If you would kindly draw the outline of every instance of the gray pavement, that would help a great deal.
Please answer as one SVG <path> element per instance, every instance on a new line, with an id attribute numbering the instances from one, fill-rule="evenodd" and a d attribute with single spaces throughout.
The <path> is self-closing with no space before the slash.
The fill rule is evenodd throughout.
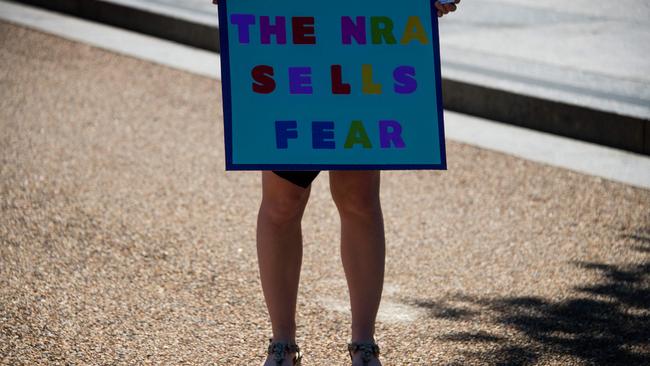
<path id="1" fill-rule="evenodd" d="M 442 22 L 440 29 L 443 64 L 443 76 L 450 80 L 445 90 L 446 106 L 451 109 L 540 130 L 646 154 L 650 153 L 650 62 L 650 3 L 643 0 L 612 1 L 608 2 L 586 0 L 570 1 L 486 0 L 464 2 L 458 14 Z M 466 85 L 480 86 L 501 92 L 471 88 Z M 544 119 L 543 123 L 534 123 L 539 118 Z M 611 112 L 602 114 L 597 111 Z"/>
<path id="2" fill-rule="evenodd" d="M 259 172 L 224 172 L 220 87 L 217 81 L 0 22 L 0 241 L 0 364 L 81 364 L 254 365 L 261 361 L 270 330 L 258 281 L 254 237 L 255 216 L 260 197 Z M 484 365 L 507 364 L 554 365 L 626 365 L 650 363 L 650 342 L 647 332 L 650 316 L 650 191 L 450 141 L 448 145 L 449 171 L 383 172 L 382 199 L 387 231 L 387 275 L 377 331 L 385 365 Z M 326 173 L 315 182 L 303 225 L 305 247 L 298 313 L 298 341 L 305 352 L 305 363 L 315 365 L 346 364 L 349 317 L 345 284 L 338 254 L 338 219 L 328 191 Z"/>
<path id="3" fill-rule="evenodd" d="M 650 52 L 650 3 L 643 0 L 595 1 L 589 0 L 561 1 L 495 0 L 469 1 L 463 0 L 463 10 L 441 27 L 441 41 L 445 47 L 455 47 L 495 56 L 508 57 L 534 64 L 543 64 L 560 68 L 642 83 L 650 84 L 650 63 L 647 56 Z M 604 91 L 609 91 L 610 85 L 601 85 Z M 650 116 L 650 106 L 646 105 L 646 116 Z M 635 92 L 646 92 L 644 99 L 648 100 L 648 90 Z"/>
<path id="4" fill-rule="evenodd" d="M 482 0 L 483 1 L 464 1 L 462 10 L 441 24 L 441 51 L 447 73 L 466 79 L 472 76 L 483 78 L 483 84 L 542 97 L 650 120 L 650 21 L 650 3 L 644 0 L 609 1 L 578 0 L 573 1 Z"/>
<path id="5" fill-rule="evenodd" d="M 560 1 L 498 0 L 464 1 L 458 13 L 442 22 L 440 29 L 444 71 L 454 75 L 477 74 L 489 80 L 491 85 L 515 88 L 520 87 L 531 94 L 549 97 L 648 119 L 650 115 L 650 33 L 650 3 L 644 0 L 633 0 L 598 2 L 592 0 Z M 196 17 L 201 16 L 213 25 L 218 26 L 214 6 L 208 0 L 110 0 L 132 6 L 147 7 L 153 11 L 186 12 Z M 552 89 L 553 94 L 538 89 Z"/>
<path id="6" fill-rule="evenodd" d="M 650 6 L 645 0 L 628 0 L 613 2 L 595 2 L 590 0 L 533 2 L 522 0 L 465 0 L 458 13 L 442 22 L 441 29 L 444 100 L 446 109 L 648 155 L 650 151 L 650 72 L 650 62 L 647 57 L 650 41 Z M 37 5 L 218 52 L 216 8 L 208 0 L 60 0 L 56 2 L 41 0 L 15 0 Z"/>
<path id="7" fill-rule="evenodd" d="M 536 131 L 461 114 L 445 110 L 444 121 L 446 138 L 523 158 L 529 160 L 567 169 L 643 188 L 650 189 L 650 158 L 640 155 Z M 220 65 L 218 55 L 210 52 L 134 32 L 48 11 L 0 1 L 0 19 L 75 41 L 91 45 L 114 52 L 216 79 L 220 79 Z M 546 122 L 546 115 L 536 116 L 537 121 Z"/>

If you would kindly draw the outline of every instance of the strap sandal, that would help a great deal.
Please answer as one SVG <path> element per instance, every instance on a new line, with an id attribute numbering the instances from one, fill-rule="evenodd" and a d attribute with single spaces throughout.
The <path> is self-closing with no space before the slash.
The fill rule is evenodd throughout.
<path id="1" fill-rule="evenodd" d="M 362 351 L 361 358 L 362 356 L 363 365 L 367 366 L 373 356 L 378 357 L 380 353 L 379 347 L 376 343 L 372 342 L 365 343 L 350 342 L 348 345 L 348 349 L 351 359 L 353 359 L 353 354 L 358 351 Z"/>
<path id="2" fill-rule="evenodd" d="M 272 338 L 269 338 L 269 344 L 267 352 L 268 355 L 273 355 L 273 358 L 277 366 L 281 366 L 286 357 L 287 354 L 292 353 L 296 353 L 292 360 L 294 366 L 300 366 L 301 364 L 302 354 L 299 349 L 298 345 L 293 342 L 273 342 Z"/>

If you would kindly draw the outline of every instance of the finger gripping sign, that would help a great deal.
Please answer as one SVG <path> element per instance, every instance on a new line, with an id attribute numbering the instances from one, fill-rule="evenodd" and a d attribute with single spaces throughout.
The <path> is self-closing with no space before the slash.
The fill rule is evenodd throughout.
<path id="1" fill-rule="evenodd" d="M 446 169 L 441 90 L 437 12 L 431 0 L 354 0 L 307 1 L 291 0 L 221 0 L 219 5 L 226 170 L 324 170 L 349 169 Z"/>

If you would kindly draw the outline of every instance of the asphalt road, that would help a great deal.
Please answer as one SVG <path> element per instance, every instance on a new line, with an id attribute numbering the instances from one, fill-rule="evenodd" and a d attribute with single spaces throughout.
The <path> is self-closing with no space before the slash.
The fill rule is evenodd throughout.
<path id="1" fill-rule="evenodd" d="M 225 172 L 219 84 L 214 80 L 133 59 L 0 22 L 0 344 L 1 365 L 72 364 L 256 365 L 262 360 L 270 331 L 258 278 L 254 238 L 256 212 L 260 196 L 259 172 Z M 377 333 L 385 365 L 630 365 L 650 362 L 650 191 L 576 173 L 449 141 L 448 146 L 449 171 L 383 172 L 382 197 L 387 233 L 387 276 Z M 338 220 L 324 173 L 315 182 L 303 225 L 305 248 L 298 309 L 299 339 L 307 365 L 344 365 L 348 359 L 345 344 L 349 336 L 346 288 L 338 254 Z"/>

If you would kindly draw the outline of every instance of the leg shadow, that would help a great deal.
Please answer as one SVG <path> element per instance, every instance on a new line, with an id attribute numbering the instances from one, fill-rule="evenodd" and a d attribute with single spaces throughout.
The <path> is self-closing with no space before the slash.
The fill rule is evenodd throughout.
<path id="1" fill-rule="evenodd" d="M 465 302 L 486 311 L 493 313 L 497 324 L 515 328 L 525 337 L 524 341 L 505 338 L 484 332 L 476 333 L 464 332 L 448 334 L 439 338 L 443 341 L 456 342 L 492 343 L 491 351 L 463 353 L 463 364 L 505 365 L 534 365 L 542 358 L 565 356 L 577 359 L 591 365 L 650 365 L 650 260 L 640 264 L 619 265 L 585 262 L 572 263 L 585 270 L 598 272 L 601 277 L 598 283 L 575 287 L 576 295 L 563 301 L 550 301 L 535 297 L 512 297 L 492 299 L 479 298 L 460 294 L 448 300 Z M 475 313 L 464 309 L 444 308 L 438 303 L 422 300 L 412 302 L 417 306 L 427 309 L 430 316 L 456 320 L 471 318 Z M 644 254 L 650 252 L 650 228 L 625 237 L 634 243 L 633 249 Z"/>

